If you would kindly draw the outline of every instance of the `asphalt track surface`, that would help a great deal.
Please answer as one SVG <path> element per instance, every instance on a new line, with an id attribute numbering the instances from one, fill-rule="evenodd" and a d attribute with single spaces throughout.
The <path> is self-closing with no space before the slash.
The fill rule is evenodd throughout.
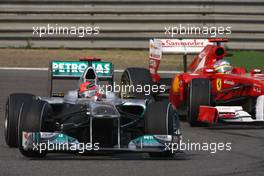
<path id="1" fill-rule="evenodd" d="M 15 92 L 29 92 L 38 95 L 45 96 L 47 91 L 47 71 L 18 71 L 0 70 L 0 126 L 0 175 L 6 176 L 11 175 L 21 175 L 25 176 L 36 175 L 40 176 L 57 175 L 104 175 L 108 176 L 113 175 L 142 175 L 146 176 L 151 175 L 162 175 L 166 176 L 171 175 L 208 175 L 213 176 L 232 175 L 264 175 L 264 129 L 255 127 L 219 127 L 215 129 L 209 129 L 204 127 L 200 128 L 190 128 L 187 123 L 182 122 L 182 128 L 184 137 L 184 141 L 199 142 L 199 143 L 208 142 L 217 143 L 222 142 L 226 143 L 231 142 L 232 151 L 217 151 L 214 155 L 208 151 L 187 151 L 183 154 L 178 155 L 175 159 L 171 159 L 167 160 L 158 158 L 152 159 L 145 154 L 117 154 L 105 156 L 79 156 L 68 154 L 50 154 L 44 159 L 33 160 L 24 157 L 19 153 L 18 149 L 8 148 L 4 140 L 4 130 L 3 130 L 5 102 L 8 94 Z M 120 73 L 116 78 L 120 77 Z"/>

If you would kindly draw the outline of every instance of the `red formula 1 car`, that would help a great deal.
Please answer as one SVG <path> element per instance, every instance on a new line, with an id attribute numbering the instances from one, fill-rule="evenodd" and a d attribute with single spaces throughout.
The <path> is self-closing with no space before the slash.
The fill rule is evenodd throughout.
<path id="1" fill-rule="evenodd" d="M 187 120 L 191 126 L 197 126 L 206 123 L 214 124 L 219 122 L 238 123 L 246 123 L 264 122 L 264 74 L 262 73 L 263 65 L 257 69 L 253 69 L 248 74 L 244 68 L 240 68 L 232 67 L 229 62 L 225 60 L 226 52 L 222 46 L 208 44 L 194 59 L 189 66 L 189 72 L 176 74 L 172 82 L 169 95 L 169 99 L 174 108 L 180 110 L 187 112 Z M 155 57 L 150 57 L 150 71 L 154 81 L 158 82 L 160 78 L 157 72 L 160 59 L 158 61 Z"/>

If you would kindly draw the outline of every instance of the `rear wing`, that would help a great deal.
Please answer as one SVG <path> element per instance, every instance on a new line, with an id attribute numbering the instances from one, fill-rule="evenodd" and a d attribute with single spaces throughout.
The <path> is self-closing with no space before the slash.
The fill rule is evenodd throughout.
<path id="1" fill-rule="evenodd" d="M 96 73 L 98 81 L 108 81 L 112 84 L 113 84 L 114 74 L 114 65 L 110 62 L 105 62 L 100 60 L 102 59 L 90 59 L 84 60 L 85 59 L 78 61 L 67 61 L 55 60 L 50 63 L 49 70 L 49 88 L 48 92 L 50 96 L 63 96 L 61 92 L 53 92 L 53 81 L 58 79 L 65 80 L 79 80 L 83 75 L 83 74 L 88 67 L 93 67 Z"/>
<path id="2" fill-rule="evenodd" d="M 153 81 L 155 82 L 159 82 L 160 78 L 159 74 L 157 73 L 159 68 L 160 63 L 163 54 L 183 54 L 183 58 L 184 72 L 187 72 L 187 54 L 195 54 L 199 53 L 208 45 L 220 45 L 220 42 L 225 42 L 228 40 L 226 39 L 212 38 L 210 39 L 151 39 L 149 45 L 149 69 L 152 76 Z"/>

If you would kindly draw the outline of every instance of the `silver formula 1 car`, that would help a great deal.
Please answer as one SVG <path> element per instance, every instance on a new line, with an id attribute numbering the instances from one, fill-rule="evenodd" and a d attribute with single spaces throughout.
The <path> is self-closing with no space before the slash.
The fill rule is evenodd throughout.
<path id="1" fill-rule="evenodd" d="M 150 156 L 161 156 L 172 157 L 175 153 L 170 151 L 168 146 L 180 142 L 181 138 L 179 119 L 177 115 L 167 101 L 161 101 L 155 102 L 149 99 L 120 98 L 114 93 L 108 91 L 98 98 L 87 97 L 87 94 L 80 94 L 80 88 L 63 93 L 53 92 L 52 86 L 54 79 L 79 79 L 81 84 L 88 81 L 96 86 L 102 80 L 107 80 L 111 85 L 113 81 L 113 64 L 92 59 L 83 61 L 76 62 L 52 61 L 50 68 L 50 97 L 41 97 L 29 94 L 21 93 L 17 93 L 9 95 L 6 105 L 5 122 L 5 139 L 8 146 L 13 147 L 18 147 L 21 153 L 27 157 L 42 157 L 51 152 L 63 152 L 90 153 L 107 151 L 108 152 L 145 152 L 150 154 Z"/>

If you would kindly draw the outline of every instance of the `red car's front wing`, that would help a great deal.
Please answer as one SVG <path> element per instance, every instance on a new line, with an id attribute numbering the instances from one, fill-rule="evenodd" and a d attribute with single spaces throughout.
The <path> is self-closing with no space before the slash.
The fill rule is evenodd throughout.
<path id="1" fill-rule="evenodd" d="M 256 110 L 254 117 L 245 111 L 243 109 L 241 106 L 218 106 L 214 107 L 206 106 L 200 106 L 199 110 L 198 121 L 211 124 L 219 122 L 241 123 L 249 123 L 264 122 L 264 95 L 257 97 Z"/>

